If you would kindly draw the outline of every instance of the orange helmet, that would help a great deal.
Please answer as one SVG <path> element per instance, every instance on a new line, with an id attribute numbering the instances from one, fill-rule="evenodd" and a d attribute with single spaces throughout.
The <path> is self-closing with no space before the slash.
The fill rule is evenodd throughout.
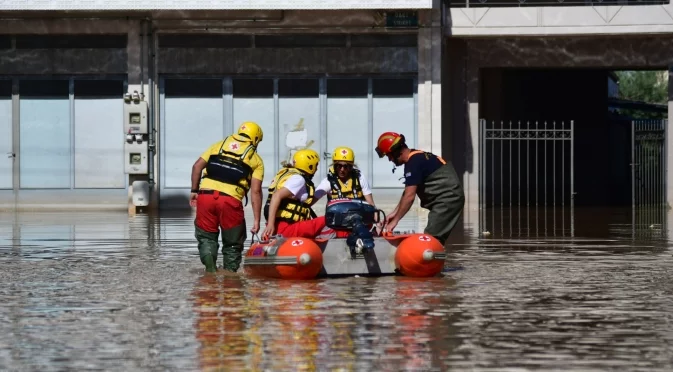
<path id="1" fill-rule="evenodd" d="M 380 159 L 381 158 L 398 150 L 405 143 L 405 139 L 404 135 L 394 132 L 384 132 L 378 139 L 377 146 L 375 149 Z"/>

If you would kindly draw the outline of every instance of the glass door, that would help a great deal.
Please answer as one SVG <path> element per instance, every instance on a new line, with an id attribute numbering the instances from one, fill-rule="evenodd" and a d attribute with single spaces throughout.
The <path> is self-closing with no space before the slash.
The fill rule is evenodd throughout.
<path id="1" fill-rule="evenodd" d="M 372 82 L 372 96 L 373 136 L 371 140 L 372 152 L 381 133 L 391 131 L 404 134 L 408 147 L 414 147 L 416 140 L 416 120 L 417 116 L 416 103 L 416 85 L 413 78 L 374 78 Z M 386 157 L 380 159 L 374 154 L 373 178 L 373 187 L 380 188 L 404 188 L 404 178 L 403 166 L 399 167 L 393 172 L 394 166 Z"/>
<path id="2" fill-rule="evenodd" d="M 278 94 L 279 152 L 279 159 L 281 163 L 292 161 L 292 156 L 296 151 L 307 148 L 314 149 L 320 156 L 322 152 L 322 127 L 319 88 L 319 79 L 315 78 L 278 79 Z M 313 179 L 314 183 L 320 182 L 325 173 L 325 160 L 321 159 L 318 170 Z"/>
<path id="3" fill-rule="evenodd" d="M 371 154 L 373 150 L 371 146 L 371 127 L 369 104 L 369 83 L 367 78 L 359 79 L 328 79 L 326 84 L 327 102 L 326 112 L 327 116 L 326 128 L 327 136 L 327 147 L 324 152 L 323 157 L 325 164 L 325 172 L 332 161 L 332 155 L 336 147 L 347 146 L 354 151 L 356 164 L 371 186 Z"/>
<path id="4" fill-rule="evenodd" d="M 0 157 L 0 190 L 4 190 L 13 189 L 14 164 L 16 157 L 13 147 L 13 136 L 12 109 L 12 84 L 11 80 L 0 80 Z"/>

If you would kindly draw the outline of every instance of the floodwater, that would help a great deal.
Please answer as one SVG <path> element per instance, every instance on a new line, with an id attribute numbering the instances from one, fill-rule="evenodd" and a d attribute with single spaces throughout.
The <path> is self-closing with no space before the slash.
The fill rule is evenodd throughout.
<path id="1" fill-rule="evenodd" d="M 299 282 L 204 274 L 193 237 L 193 215 L 189 212 L 130 217 L 117 212 L 10 212 L 0 214 L 0 370 L 194 371 L 199 370 L 264 371 L 433 371 L 456 370 L 495 371 L 553 370 L 574 371 L 669 371 L 673 369 L 673 261 L 666 234 L 637 235 L 621 221 L 614 224 L 595 213 L 577 218 L 573 235 L 562 229 L 554 236 L 534 236 L 495 229 L 486 237 L 479 236 L 479 228 L 470 225 L 454 231 L 443 276 L 421 280 L 398 277 L 329 279 Z M 398 226 L 401 230 L 423 228 L 424 220 L 413 213 Z M 606 235 L 590 234 L 592 224 Z"/>

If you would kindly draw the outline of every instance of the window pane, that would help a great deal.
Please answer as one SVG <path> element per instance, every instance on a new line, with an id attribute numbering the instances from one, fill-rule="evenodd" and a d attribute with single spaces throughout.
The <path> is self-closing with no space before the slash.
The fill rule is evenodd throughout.
<path id="1" fill-rule="evenodd" d="M 336 147 L 345 146 L 352 148 L 355 154 L 355 160 L 357 165 L 371 183 L 370 172 L 370 155 L 373 149 L 370 145 L 369 132 L 369 111 L 367 94 L 368 86 L 368 79 L 329 79 L 327 83 L 327 140 L 328 148 L 326 149 L 331 155 Z M 331 164 L 332 159 L 325 163 Z"/>
<path id="2" fill-rule="evenodd" d="M 75 188 L 124 188 L 126 181 L 123 154 L 125 140 L 123 130 L 123 105 L 124 83 L 120 80 L 76 80 L 74 84 L 75 150 Z"/>
<path id="3" fill-rule="evenodd" d="M 272 79 L 233 79 L 233 107 L 234 129 L 235 131 L 240 124 L 246 121 L 252 121 L 260 125 L 263 131 L 263 140 L 259 145 L 257 151 L 264 161 L 265 173 L 263 187 L 268 187 L 279 166 L 275 156 L 274 145 L 276 141 L 274 130 L 275 125 L 274 120 L 274 106 L 273 95 L 274 85 Z"/>
<path id="4" fill-rule="evenodd" d="M 71 188 L 71 143 L 70 120 L 69 85 L 68 80 L 26 80 L 19 83 L 20 106 L 20 188 Z"/>
<path id="5" fill-rule="evenodd" d="M 165 177 L 164 188 L 182 188 L 189 189 L 191 185 L 191 167 L 198 158 L 209 146 L 222 139 L 224 134 L 222 79 L 171 79 L 165 81 L 164 123 L 165 139 L 164 149 L 165 153 Z"/>
<path id="6" fill-rule="evenodd" d="M 12 153 L 13 146 L 12 115 L 11 84 L 11 80 L 0 80 L 0 154 L 3 158 L 0 158 L 0 189 L 12 189 L 13 185 L 13 165 L 14 159 L 7 155 Z"/>
<path id="7" fill-rule="evenodd" d="M 415 89 L 413 79 L 373 79 L 373 129 L 372 148 L 375 148 L 379 135 L 384 132 L 391 131 L 403 134 L 409 147 L 413 147 L 415 143 L 415 122 L 414 95 Z M 377 155 L 374 160 L 373 177 L 373 187 L 396 187 L 403 188 L 403 167 L 399 167 L 393 174 L 391 170 L 394 166 L 386 157 L 379 159 Z"/>
<path id="8" fill-rule="evenodd" d="M 291 161 L 293 153 L 297 150 L 307 147 L 316 151 L 321 157 L 318 171 L 315 176 L 314 181 L 318 181 L 324 174 L 324 162 L 320 145 L 320 117 L 319 84 L 318 79 L 280 79 L 279 84 L 279 98 L 280 150 L 280 161 Z"/>

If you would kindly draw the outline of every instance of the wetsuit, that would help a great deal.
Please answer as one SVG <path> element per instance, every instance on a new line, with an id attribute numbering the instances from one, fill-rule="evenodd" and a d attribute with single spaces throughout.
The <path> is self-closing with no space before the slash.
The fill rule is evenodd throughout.
<path id="1" fill-rule="evenodd" d="M 405 186 L 417 186 L 417 195 L 420 200 L 420 206 L 429 210 L 428 223 L 423 233 L 435 236 L 443 245 L 459 219 L 465 203 L 464 191 L 454 168 L 450 163 L 431 153 L 412 149 L 404 166 Z"/>

